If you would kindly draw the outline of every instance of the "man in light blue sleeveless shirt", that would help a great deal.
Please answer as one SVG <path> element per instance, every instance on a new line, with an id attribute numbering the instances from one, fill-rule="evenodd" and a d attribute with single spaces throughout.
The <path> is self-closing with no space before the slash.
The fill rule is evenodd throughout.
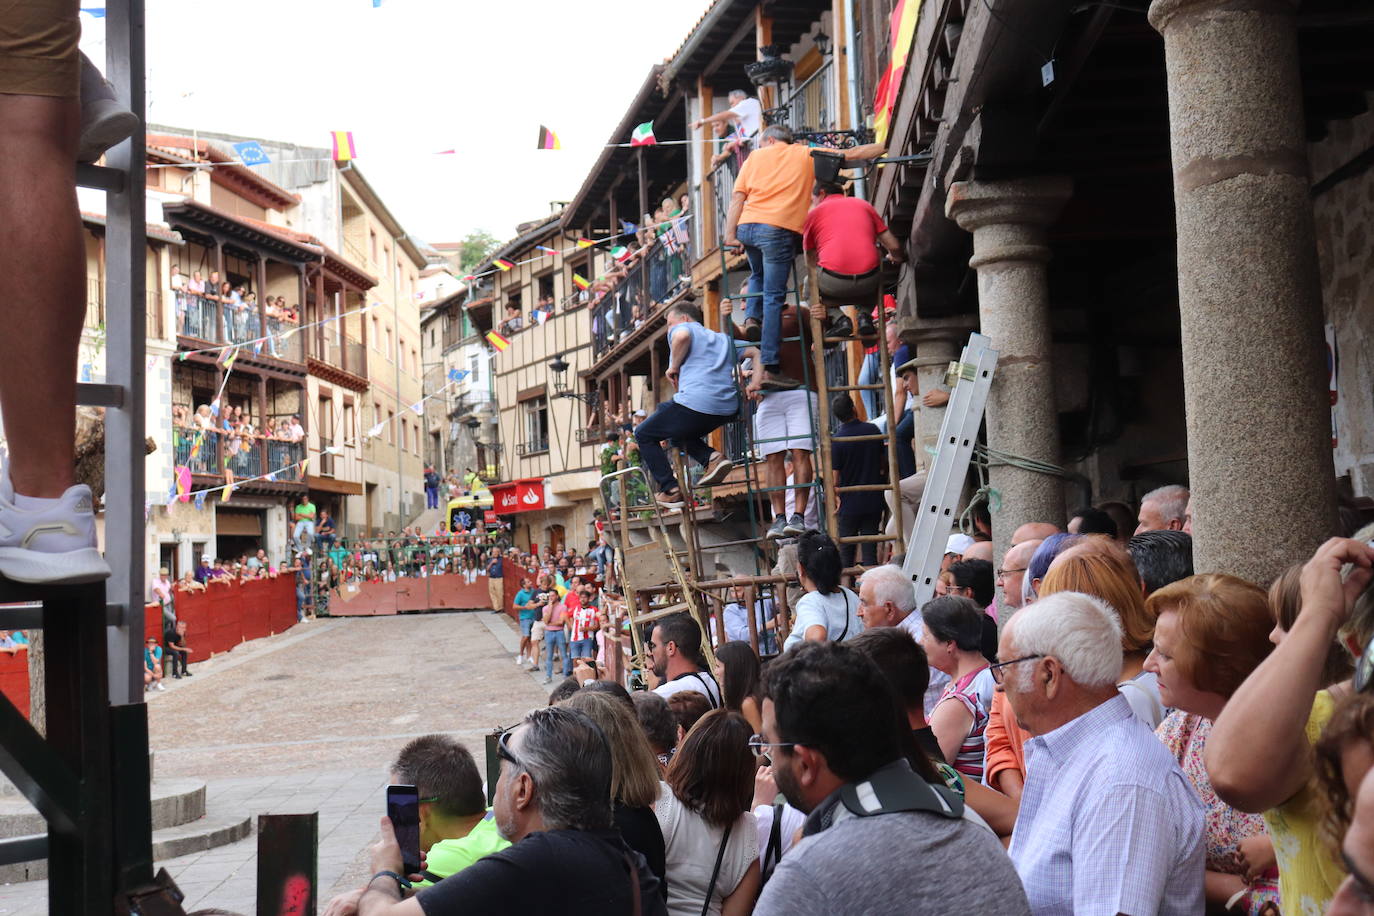
<path id="1" fill-rule="evenodd" d="M 681 508 L 685 502 L 661 443 L 667 439 L 707 469 L 698 483 L 705 487 L 724 481 L 734 464 L 707 444 L 702 437 L 737 417 L 740 399 L 734 376 L 735 350 L 730 337 L 703 327 L 701 310 L 690 302 L 681 302 L 669 309 L 666 318 L 671 363 L 666 375 L 678 390 L 672 399 L 661 403 L 655 412 L 634 430 L 643 464 L 658 486 L 657 501 L 662 508 Z"/>

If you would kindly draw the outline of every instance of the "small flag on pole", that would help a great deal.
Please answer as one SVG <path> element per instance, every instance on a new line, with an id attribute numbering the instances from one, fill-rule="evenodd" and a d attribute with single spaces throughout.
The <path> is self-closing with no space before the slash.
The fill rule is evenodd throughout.
<path id="1" fill-rule="evenodd" d="M 192 477 L 189 467 L 183 465 L 175 467 L 176 485 L 176 490 L 178 498 L 184 503 L 190 500 L 189 492 L 191 487 Z"/>
<path id="2" fill-rule="evenodd" d="M 489 332 L 485 336 L 487 341 L 495 348 L 499 351 L 505 351 L 510 345 L 510 341 L 494 330 Z"/>
<path id="3" fill-rule="evenodd" d="M 558 136 L 553 131 L 540 124 L 537 149 L 561 150 L 561 145 Z"/>
<path id="4" fill-rule="evenodd" d="M 614 260 L 618 261 L 622 261 L 629 257 L 631 251 L 625 246 L 614 246 L 608 251 Z"/>
<path id="5" fill-rule="evenodd" d="M 418 416 L 423 416 L 424 412 L 424 401 L 422 400 L 410 405 L 410 409 Z"/>
<path id="6" fill-rule="evenodd" d="M 545 246 L 537 245 L 536 248 L 540 251 L 551 256 L 556 256 L 562 253 L 559 250 Z"/>
<path id="7" fill-rule="evenodd" d="M 103 7 L 79 7 L 80 12 L 86 13 L 94 18 L 105 18 L 106 14 L 106 9 Z"/>
<path id="8" fill-rule="evenodd" d="M 515 263 L 505 259 L 499 258 L 494 260 L 493 264 L 503 272 L 509 272 L 515 265 Z"/>
<path id="9" fill-rule="evenodd" d="M 194 505 L 197 510 L 203 510 L 205 506 L 206 494 L 204 491 L 199 491 L 195 493 L 194 500 Z"/>
<path id="10" fill-rule="evenodd" d="M 448 373 L 448 380 L 455 383 L 460 382 L 470 374 L 470 370 L 466 369 L 451 369 Z"/>
<path id="11" fill-rule="evenodd" d="M 352 131 L 333 131 L 332 135 L 333 149 L 333 159 L 337 162 L 348 162 L 357 156 Z"/>
<path id="12" fill-rule="evenodd" d="M 231 370 L 238 354 L 238 348 L 234 347 L 222 361 L 222 366 L 226 371 Z"/>
<path id="13" fill-rule="evenodd" d="M 256 141 L 244 141 L 231 144 L 233 148 L 244 165 L 249 166 L 271 164 L 271 159 L 260 144 Z"/>
<path id="14" fill-rule="evenodd" d="M 638 230 L 638 226 L 634 223 L 621 219 L 619 223 L 622 231 L 622 235 L 634 235 Z"/>
<path id="15" fill-rule="evenodd" d="M 580 290 L 586 290 L 591 286 L 591 282 L 584 277 L 577 273 L 573 273 L 573 284 Z"/>
<path id="16" fill-rule="evenodd" d="M 540 326 L 543 326 L 548 319 L 550 313 L 542 310 L 536 310 L 535 315 Z"/>
<path id="17" fill-rule="evenodd" d="M 595 243 L 594 241 L 586 238 L 579 238 L 576 243 L 578 249 L 583 249 L 592 247 Z"/>
<path id="18" fill-rule="evenodd" d="M 630 143 L 631 146 L 640 146 L 655 145 L 657 141 L 654 135 L 653 128 L 653 121 L 645 122 L 635 127 L 632 133 Z"/>

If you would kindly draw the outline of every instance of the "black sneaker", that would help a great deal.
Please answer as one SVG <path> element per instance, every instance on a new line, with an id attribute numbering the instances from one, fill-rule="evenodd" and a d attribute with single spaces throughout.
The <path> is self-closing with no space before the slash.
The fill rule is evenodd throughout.
<path id="1" fill-rule="evenodd" d="M 876 327 L 870 319 L 865 317 L 860 319 L 858 326 L 858 334 L 859 338 L 867 340 L 877 338 L 877 331 Z"/>
<path id="2" fill-rule="evenodd" d="M 845 338 L 853 337 L 853 326 L 850 319 L 846 316 L 842 315 L 832 322 L 829 329 L 826 333 L 826 337 Z"/>

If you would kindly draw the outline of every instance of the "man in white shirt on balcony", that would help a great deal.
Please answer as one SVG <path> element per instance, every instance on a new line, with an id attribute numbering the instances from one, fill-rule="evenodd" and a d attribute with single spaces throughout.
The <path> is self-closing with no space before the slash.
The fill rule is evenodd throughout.
<path id="1" fill-rule="evenodd" d="M 736 123 L 746 149 L 751 149 L 762 127 L 762 109 L 759 100 L 750 96 L 743 90 L 737 89 L 731 91 L 728 96 L 730 106 L 727 110 L 704 117 L 692 123 L 693 130 L 707 124 L 720 123 Z"/>

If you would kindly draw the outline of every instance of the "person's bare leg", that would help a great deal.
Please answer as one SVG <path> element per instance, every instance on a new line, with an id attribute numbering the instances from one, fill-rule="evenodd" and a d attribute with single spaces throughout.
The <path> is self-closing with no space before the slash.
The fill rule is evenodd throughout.
<path id="1" fill-rule="evenodd" d="M 774 518 L 785 516 L 786 477 L 784 451 L 779 451 L 766 456 L 766 486 L 770 489 L 769 496 Z"/>
<path id="2" fill-rule="evenodd" d="M 811 452 L 803 449 L 792 449 L 795 502 L 795 513 L 801 515 L 805 519 L 812 490 L 810 485 L 814 478 L 814 471 Z"/>
<path id="3" fill-rule="evenodd" d="M 9 453 L 9 473 L 16 492 L 31 497 L 58 497 L 73 484 L 74 419 L 77 353 L 84 315 L 85 253 L 74 183 L 75 149 L 79 126 L 79 103 L 74 99 L 0 94 L 0 249 L 0 297 L 5 333 L 0 335 L 0 402 Z"/>

